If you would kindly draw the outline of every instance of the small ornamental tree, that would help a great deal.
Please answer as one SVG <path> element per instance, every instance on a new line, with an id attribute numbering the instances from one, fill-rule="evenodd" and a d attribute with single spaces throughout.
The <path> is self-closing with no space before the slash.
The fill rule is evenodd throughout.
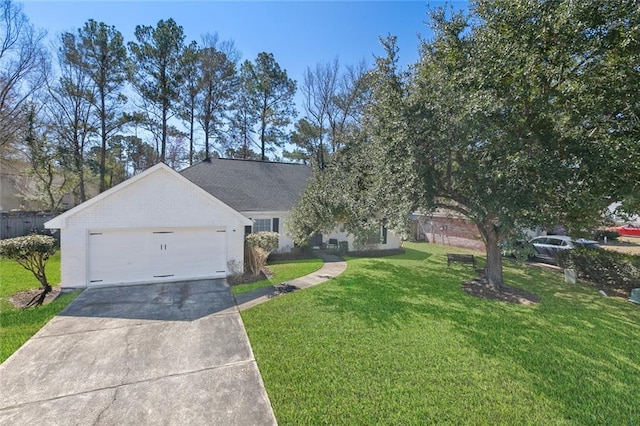
<path id="1" fill-rule="evenodd" d="M 33 234 L 26 236 L 0 240 L 0 256 L 15 261 L 29 271 L 33 273 L 40 283 L 43 289 L 42 293 L 34 297 L 26 306 L 41 306 L 46 296 L 52 289 L 46 278 L 45 268 L 46 262 L 51 255 L 55 253 L 56 240 L 50 236 Z"/>
<path id="2" fill-rule="evenodd" d="M 258 276 L 262 268 L 266 265 L 267 259 L 270 253 L 277 249 L 278 245 L 278 233 L 274 232 L 258 232 L 247 235 L 245 239 L 245 260 L 247 267 L 254 276 Z"/>

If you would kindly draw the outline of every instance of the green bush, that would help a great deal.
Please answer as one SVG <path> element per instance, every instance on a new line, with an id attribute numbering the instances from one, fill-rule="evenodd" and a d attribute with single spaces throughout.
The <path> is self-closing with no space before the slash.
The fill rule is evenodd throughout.
<path id="1" fill-rule="evenodd" d="M 275 232 L 259 232 L 248 234 L 245 238 L 246 245 L 250 247 L 259 247 L 264 250 L 270 253 L 278 248 L 279 240 L 279 234 Z"/>
<path id="2" fill-rule="evenodd" d="M 56 250 L 56 241 L 53 237 L 43 235 L 34 234 L 26 236 L 0 240 L 0 256 L 15 261 L 33 274 L 41 284 L 43 291 L 39 297 L 33 299 L 29 304 L 41 305 L 47 293 L 51 292 L 51 287 L 48 282 L 46 275 L 45 268 L 46 263 L 50 256 L 54 254 Z"/>
<path id="3" fill-rule="evenodd" d="M 559 265 L 565 268 L 571 268 L 575 269 L 579 277 L 605 287 L 614 288 L 621 288 L 629 291 L 634 288 L 640 287 L 640 257 L 612 251 L 580 248 L 573 250 L 566 250 L 561 252 L 558 257 Z"/>
<path id="4" fill-rule="evenodd" d="M 606 236 L 607 241 L 614 241 L 618 239 L 620 234 L 616 231 L 610 230 L 597 230 L 594 235 L 594 239 L 599 241 L 603 241 Z"/>
<path id="5" fill-rule="evenodd" d="M 265 265 L 266 267 L 267 259 L 270 253 L 278 248 L 278 242 L 279 234 L 275 232 L 259 232 L 248 234 L 245 238 L 245 263 L 247 268 L 254 276 L 258 276 Z"/>
<path id="6" fill-rule="evenodd" d="M 339 253 L 344 255 L 345 254 L 349 251 L 348 248 L 348 241 L 339 241 L 338 245 L 338 249 Z"/>

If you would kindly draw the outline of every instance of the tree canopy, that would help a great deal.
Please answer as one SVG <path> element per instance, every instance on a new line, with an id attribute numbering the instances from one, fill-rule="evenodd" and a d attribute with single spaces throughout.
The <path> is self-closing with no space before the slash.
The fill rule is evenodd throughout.
<path id="1" fill-rule="evenodd" d="M 286 70 L 282 69 L 271 53 L 260 52 L 254 62 L 246 61 L 241 65 L 241 78 L 244 82 L 250 107 L 256 112 L 261 155 L 263 161 L 267 159 L 267 153 L 271 148 L 284 145 L 284 129 L 291 121 L 291 117 L 295 115 L 295 109 L 293 99 L 296 89 L 296 82 L 288 77 Z"/>
<path id="2" fill-rule="evenodd" d="M 596 224 L 606 206 L 637 191 L 640 173 L 639 122 L 640 97 L 638 87 L 640 55 L 640 6 L 634 1 L 595 0 L 588 2 L 525 0 L 478 0 L 472 4 L 468 13 L 436 8 L 429 14 L 434 37 L 422 44 L 420 60 L 407 72 L 397 69 L 397 48 L 393 37 L 383 41 L 387 54 L 377 60 L 377 66 L 369 75 L 372 93 L 371 101 L 366 109 L 362 128 L 351 136 L 346 148 L 338 153 L 331 167 L 315 186 L 334 195 L 324 203 L 336 213 L 332 217 L 356 233 L 370 224 L 372 213 L 377 221 L 401 229 L 413 209 L 429 210 L 440 207 L 460 212 L 476 224 L 487 247 L 487 278 L 496 286 L 504 285 L 499 243 L 519 228 L 560 224 L 577 234 Z M 299 207 L 292 222 L 318 225 L 321 221 L 301 217 L 308 208 Z M 300 227 L 300 239 L 312 229 Z"/>

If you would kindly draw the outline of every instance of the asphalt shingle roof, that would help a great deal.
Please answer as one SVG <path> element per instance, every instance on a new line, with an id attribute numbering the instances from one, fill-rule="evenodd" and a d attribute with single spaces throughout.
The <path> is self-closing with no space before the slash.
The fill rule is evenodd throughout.
<path id="1" fill-rule="evenodd" d="M 310 167 L 302 164 L 266 162 L 247 160 L 221 159 L 210 159 L 191 166 L 181 171 L 182 175 L 229 206 L 240 212 L 249 211 L 287 211 L 293 208 L 307 184 L 310 173 Z"/>

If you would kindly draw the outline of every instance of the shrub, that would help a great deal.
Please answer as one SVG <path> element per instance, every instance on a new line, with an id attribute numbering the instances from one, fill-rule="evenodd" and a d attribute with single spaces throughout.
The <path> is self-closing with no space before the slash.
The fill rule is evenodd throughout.
<path id="1" fill-rule="evenodd" d="M 338 245 L 338 249 L 339 253 L 343 255 L 347 253 L 349 251 L 348 246 L 348 241 L 339 241 Z"/>
<path id="2" fill-rule="evenodd" d="M 46 294 L 50 292 L 51 288 L 46 277 L 45 268 L 46 262 L 56 249 L 56 241 L 53 237 L 43 235 L 34 234 L 26 236 L 0 240 L 0 256 L 10 259 L 15 261 L 32 273 L 41 284 L 43 291 L 40 295 L 36 296 L 27 306 L 32 305 L 41 305 L 45 298 Z"/>
<path id="3" fill-rule="evenodd" d="M 610 230 L 599 230 L 595 232 L 594 236 L 594 240 L 603 241 L 606 237 L 607 241 L 614 241 L 618 239 L 620 234 L 616 231 Z"/>
<path id="4" fill-rule="evenodd" d="M 579 277 L 603 286 L 611 288 L 621 288 L 629 291 L 633 288 L 640 287 L 640 256 L 635 256 L 617 252 L 605 250 L 597 250 L 582 248 L 562 251 L 559 255 L 558 259 L 560 266 L 575 269 Z"/>
<path id="5" fill-rule="evenodd" d="M 249 234 L 245 238 L 245 262 L 248 270 L 255 276 L 259 275 L 263 267 L 266 266 L 267 260 L 270 253 L 278 248 L 278 233 L 274 232 L 258 232 Z"/>

